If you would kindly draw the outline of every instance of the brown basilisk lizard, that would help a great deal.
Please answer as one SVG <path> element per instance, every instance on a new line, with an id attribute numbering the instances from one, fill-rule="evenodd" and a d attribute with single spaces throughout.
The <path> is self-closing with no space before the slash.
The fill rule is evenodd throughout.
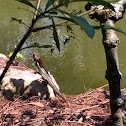
<path id="1" fill-rule="evenodd" d="M 56 94 L 60 97 L 65 101 L 67 100 L 63 95 L 58 89 L 53 82 L 48 72 L 44 67 L 41 58 L 40 60 L 40 56 L 36 53 L 34 53 L 33 56 L 35 63 L 36 66 L 40 75 L 41 75 L 43 79 L 47 80 L 49 85 L 51 86 L 49 87 L 53 87 L 52 88 Z"/>

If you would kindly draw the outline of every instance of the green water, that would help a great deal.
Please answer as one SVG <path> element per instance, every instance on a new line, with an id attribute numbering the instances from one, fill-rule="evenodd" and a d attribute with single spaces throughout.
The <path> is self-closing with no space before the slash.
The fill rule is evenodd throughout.
<path id="1" fill-rule="evenodd" d="M 106 79 L 105 81 L 104 75 L 105 77 L 106 64 L 104 50 L 102 43 L 102 38 L 101 31 L 97 30 L 93 39 L 88 38 L 86 34 L 77 26 L 73 26 L 74 28 L 77 39 L 73 39 L 67 44 L 64 46 L 62 43 L 60 54 L 56 49 L 53 54 L 54 55 L 50 55 L 50 50 L 48 49 L 38 49 L 34 48 L 21 51 L 21 52 L 26 58 L 25 60 L 21 60 L 21 62 L 25 64 L 31 68 L 35 68 L 32 57 L 33 52 L 38 52 L 43 60 L 45 67 L 53 74 L 57 81 L 60 86 L 61 91 L 68 94 L 77 94 L 85 92 L 85 89 L 94 88 L 96 88 L 105 84 L 108 83 Z M 25 19 L 22 21 L 24 21 L 30 24 L 30 20 L 31 20 L 33 14 L 22 10 L 23 9 L 17 9 L 17 7 L 19 7 L 27 9 L 31 11 L 33 11 L 34 10 L 30 9 L 22 4 L 19 3 L 14 0 L 0 0 L 0 52 L 6 54 L 7 54 L 14 49 L 15 45 L 17 45 L 23 36 L 27 29 L 22 25 L 15 22 L 10 23 L 11 19 L 11 17 L 15 17 L 19 19 Z M 126 57 L 126 44 L 125 39 L 126 41 L 126 36 L 119 33 L 117 33 L 119 37 L 121 42 L 119 46 L 118 53 L 119 57 L 120 69 L 123 75 L 121 82 L 121 86 L 124 88 L 126 85 Z M 52 34 L 51 32 L 46 30 L 47 31 L 36 32 L 38 33 L 32 33 L 30 37 L 23 46 L 24 47 L 34 43 L 34 42 L 38 42 L 43 45 L 48 44 L 52 42 Z M 124 17 L 124 19 L 116 24 L 116 26 L 122 28 L 125 32 L 126 30 L 125 24 L 126 20 L 126 17 Z M 81 2 L 80 4 L 75 4 L 69 7 L 73 9 L 80 8 L 84 11 L 84 6 Z M 90 21 L 92 25 L 99 25 L 96 22 L 91 20 L 86 15 L 86 19 Z M 40 21 L 40 24 L 45 23 L 51 23 L 46 19 L 42 21 Z M 63 27 L 59 29 L 61 29 L 61 33 L 63 34 L 64 33 L 64 29 Z"/>

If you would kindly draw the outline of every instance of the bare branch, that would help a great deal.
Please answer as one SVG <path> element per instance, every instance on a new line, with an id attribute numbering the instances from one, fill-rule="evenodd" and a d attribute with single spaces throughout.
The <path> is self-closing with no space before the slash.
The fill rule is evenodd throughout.
<path id="1" fill-rule="evenodd" d="M 33 18 L 33 19 L 37 19 L 36 18 L 38 11 L 38 10 L 40 6 L 41 0 L 38 0 L 35 12 Z"/>

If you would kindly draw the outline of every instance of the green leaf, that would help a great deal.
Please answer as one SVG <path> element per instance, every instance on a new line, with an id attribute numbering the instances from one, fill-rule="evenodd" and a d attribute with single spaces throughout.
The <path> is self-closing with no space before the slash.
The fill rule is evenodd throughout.
<path id="1" fill-rule="evenodd" d="M 49 7 L 53 4 L 55 4 L 53 3 L 57 0 L 48 0 L 47 5 L 46 3 L 45 12 L 48 8 Z"/>
<path id="2" fill-rule="evenodd" d="M 56 44 L 56 46 L 60 52 L 60 44 L 57 32 L 54 21 L 52 18 L 53 31 L 53 34 L 54 40 Z"/>
<path id="3" fill-rule="evenodd" d="M 51 15 L 57 15 L 59 13 L 55 10 L 53 10 L 48 13 Z"/>
<path id="4" fill-rule="evenodd" d="M 25 60 L 25 57 L 21 54 L 18 52 L 16 56 L 16 60 L 17 58 L 21 58 Z M 13 53 L 14 52 L 10 52 L 8 56 L 9 57 L 11 57 Z"/>
<path id="5" fill-rule="evenodd" d="M 21 24 L 22 22 L 22 20 L 20 19 L 15 18 L 11 18 L 11 22 L 14 21 L 16 21 Z"/>
<path id="6" fill-rule="evenodd" d="M 95 32 L 93 27 L 87 22 L 87 20 L 81 17 L 77 16 L 75 16 L 63 10 L 59 10 L 57 11 L 64 13 L 62 14 L 67 14 L 65 16 L 67 15 L 67 17 L 65 17 L 57 16 L 57 18 L 62 18 L 62 19 L 70 21 L 75 23 L 79 25 L 86 33 L 90 38 L 93 38 Z"/>
<path id="7" fill-rule="evenodd" d="M 101 28 L 106 29 L 112 29 L 121 33 L 125 34 L 126 36 L 126 32 L 125 32 L 119 28 L 111 26 L 105 23 L 102 23 L 101 26 Z"/>
<path id="8" fill-rule="evenodd" d="M 50 45 L 44 45 L 41 47 L 46 48 L 52 48 L 54 46 Z"/>
<path id="9" fill-rule="evenodd" d="M 17 1 L 25 4 L 26 5 L 27 5 L 35 9 L 37 8 L 30 2 L 28 1 L 30 0 L 15 0 Z"/>
<path id="10" fill-rule="evenodd" d="M 87 21 L 87 20 L 81 17 L 70 15 L 72 16 L 70 16 L 73 21 L 77 24 L 80 25 L 80 26 L 86 33 L 90 38 L 94 38 L 93 37 L 95 33 L 94 29 Z"/>
<path id="11" fill-rule="evenodd" d="M 18 52 L 16 56 L 17 58 L 21 58 L 25 60 L 25 57 L 21 54 Z"/>
<path id="12" fill-rule="evenodd" d="M 13 53 L 13 52 L 11 52 L 6 56 L 11 57 Z"/>
<path id="13" fill-rule="evenodd" d="M 76 2 L 85 1 L 93 3 L 100 5 L 102 5 L 109 8 L 114 9 L 114 8 L 110 3 L 103 0 L 72 0 L 69 2 Z"/>
<path id="14" fill-rule="evenodd" d="M 29 27 L 26 23 L 22 21 L 22 19 L 13 18 L 12 16 L 10 23 L 11 22 L 16 21 L 20 24 L 22 24 L 28 27 L 29 29 Z"/>

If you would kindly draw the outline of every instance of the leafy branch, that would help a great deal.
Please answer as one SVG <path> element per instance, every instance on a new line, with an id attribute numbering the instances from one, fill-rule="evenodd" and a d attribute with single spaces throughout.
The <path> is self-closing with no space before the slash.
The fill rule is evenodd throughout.
<path id="1" fill-rule="evenodd" d="M 20 42 L 15 49 L 12 55 L 6 65 L 0 77 L 0 84 L 4 76 L 8 70 L 10 66 L 15 58 L 17 54 L 20 50 L 22 46 L 27 39 L 30 35 L 34 26 L 38 19 L 36 18 L 35 20 L 33 17 L 32 22 L 28 30 L 24 35 Z"/>

